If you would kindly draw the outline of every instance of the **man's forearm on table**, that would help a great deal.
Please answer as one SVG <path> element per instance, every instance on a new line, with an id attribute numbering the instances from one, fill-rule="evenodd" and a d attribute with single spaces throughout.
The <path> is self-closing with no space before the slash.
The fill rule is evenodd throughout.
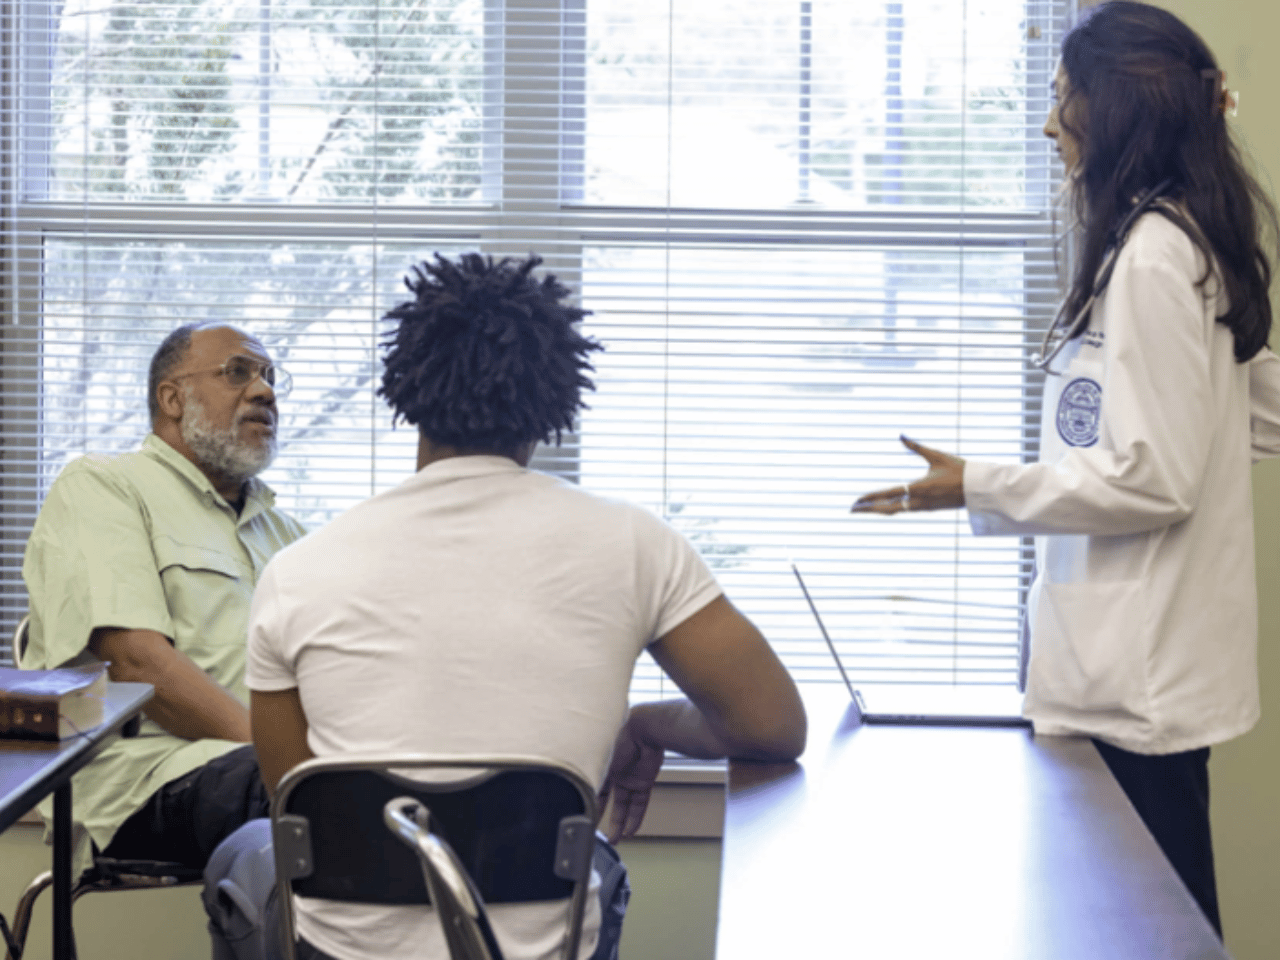
<path id="1" fill-rule="evenodd" d="M 697 706 L 687 699 L 674 699 L 636 705 L 631 712 L 630 722 L 637 737 L 652 746 L 697 759 L 719 759 L 730 758 L 778 761 L 793 759 L 791 755 L 770 745 L 734 737 L 731 732 L 705 715 Z"/>

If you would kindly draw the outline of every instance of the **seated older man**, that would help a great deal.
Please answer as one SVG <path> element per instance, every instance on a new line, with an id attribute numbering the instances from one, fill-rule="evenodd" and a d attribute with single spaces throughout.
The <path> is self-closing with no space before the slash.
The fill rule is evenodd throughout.
<path id="1" fill-rule="evenodd" d="M 48 669 L 90 658 L 109 661 L 112 680 L 150 682 L 156 689 L 138 737 L 115 741 L 73 780 L 73 818 L 78 827 L 77 866 L 88 866 L 92 846 L 111 857 L 170 860 L 201 868 L 219 842 L 240 824 L 265 813 L 267 800 L 252 749 L 244 674 L 246 627 L 253 590 L 270 557 L 306 532 L 301 525 L 274 507 L 273 492 L 256 478 L 275 455 L 278 423 L 277 396 L 288 384 L 259 341 L 230 325 L 209 323 L 181 326 L 168 335 L 153 356 L 147 382 L 152 431 L 138 451 L 115 457 L 85 456 L 70 463 L 54 482 L 28 542 L 23 569 L 30 598 L 29 644 L 22 665 Z"/>

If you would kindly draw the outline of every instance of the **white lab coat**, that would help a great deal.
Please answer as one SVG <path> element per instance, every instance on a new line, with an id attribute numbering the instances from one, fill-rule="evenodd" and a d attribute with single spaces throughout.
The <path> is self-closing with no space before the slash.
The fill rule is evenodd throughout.
<path id="1" fill-rule="evenodd" d="M 1138 220 L 1119 256 L 1111 282 L 1093 310 L 1088 330 L 1058 356 L 1044 390 L 1040 461 L 1023 465 L 965 464 L 964 486 L 971 527 L 976 534 L 1036 534 L 1037 577 L 1028 596 L 1031 648 L 1024 712 L 1039 734 L 1084 734 L 1140 754 L 1170 754 L 1221 742 L 1249 730 L 1259 715 L 1256 655 L 1257 615 L 1250 464 L 1258 458 L 1280 455 L 1280 360 L 1267 349 L 1245 365 L 1234 362 L 1232 333 L 1215 319 L 1226 310 L 1225 294 L 1214 280 L 1198 289 L 1205 261 L 1182 230 L 1154 211 Z"/>

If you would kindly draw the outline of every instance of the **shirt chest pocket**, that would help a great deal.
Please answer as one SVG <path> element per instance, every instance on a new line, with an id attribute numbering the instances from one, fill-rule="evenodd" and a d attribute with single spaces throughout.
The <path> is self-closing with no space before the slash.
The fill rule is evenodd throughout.
<path id="1" fill-rule="evenodd" d="M 216 677 L 242 663 L 249 605 L 254 585 L 245 565 L 235 557 L 208 547 L 182 543 L 166 536 L 153 539 L 153 547 L 173 628 L 175 646 Z"/>

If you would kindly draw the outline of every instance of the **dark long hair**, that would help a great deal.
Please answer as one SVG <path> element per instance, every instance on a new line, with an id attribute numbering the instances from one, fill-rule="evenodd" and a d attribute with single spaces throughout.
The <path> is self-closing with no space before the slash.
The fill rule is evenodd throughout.
<path id="1" fill-rule="evenodd" d="M 423 262 L 404 283 L 415 297 L 391 310 L 384 319 L 395 323 L 385 342 L 384 371 L 379 392 L 390 404 L 396 417 L 412 424 L 429 440 L 464 450 L 512 455 L 524 445 L 572 430 L 577 412 L 585 406 L 581 392 L 595 388 L 585 372 L 593 368 L 586 358 L 601 345 L 578 331 L 577 324 L 588 312 L 569 303 L 570 291 L 549 274 L 539 279 L 531 273 L 542 261 L 535 254 L 520 262 L 467 253 L 454 262 L 438 254 L 434 262 Z"/>
<path id="2" fill-rule="evenodd" d="M 1061 63 L 1068 82 L 1067 100 L 1060 105 L 1060 125 L 1081 144 L 1082 155 L 1072 197 L 1082 234 L 1078 264 L 1067 299 L 1067 315 L 1074 316 L 1085 304 L 1115 228 L 1137 196 L 1168 179 L 1172 184 L 1168 194 L 1189 216 L 1165 204 L 1159 211 L 1179 225 L 1205 255 L 1208 265 L 1199 285 L 1207 283 L 1216 264 L 1229 298 L 1229 311 L 1217 319 L 1233 332 L 1235 358 L 1241 363 L 1253 357 L 1268 341 L 1272 318 L 1269 294 L 1271 267 L 1266 248 L 1276 237 L 1276 210 L 1243 163 L 1222 111 L 1221 75 L 1207 44 L 1173 14 L 1145 3 L 1114 0 L 1095 7 L 1063 40 Z"/>

